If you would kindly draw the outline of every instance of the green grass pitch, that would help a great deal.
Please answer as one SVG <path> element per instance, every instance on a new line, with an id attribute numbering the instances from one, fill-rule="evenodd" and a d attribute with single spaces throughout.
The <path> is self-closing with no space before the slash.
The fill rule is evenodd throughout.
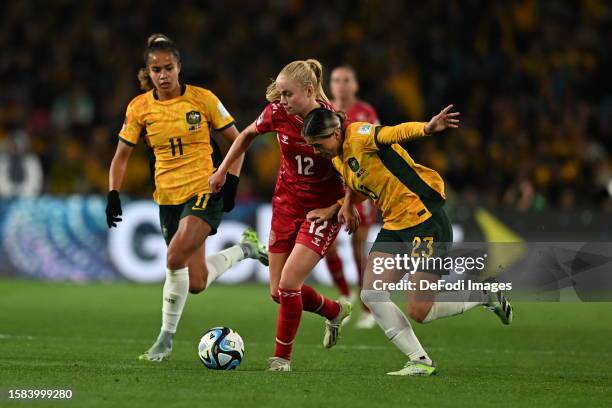
<path id="1" fill-rule="evenodd" d="M 378 328 L 368 331 L 355 330 L 352 322 L 344 328 L 339 345 L 331 350 L 322 348 L 323 319 L 304 313 L 295 348 L 292 373 L 267 373 L 262 370 L 273 349 L 276 309 L 264 285 L 214 286 L 209 291 L 189 298 L 177 335 L 172 360 L 159 364 L 141 362 L 137 358 L 154 340 L 160 325 L 161 285 L 107 284 L 71 284 L 0 280 L 0 388 L 3 394 L 0 406 L 147 407 L 243 407 L 259 406 L 282 407 L 322 406 L 337 407 L 480 407 L 502 406 L 559 407 L 612 406 L 612 306 L 606 303 L 523 303 L 515 305 L 515 323 L 506 328 L 487 310 L 473 310 L 462 316 L 441 320 L 425 326 L 414 324 L 416 333 L 439 367 L 439 376 L 427 378 L 389 377 L 386 372 L 401 367 L 405 360 Z M 217 325 L 231 326 L 242 335 L 246 344 L 245 360 L 235 372 L 208 371 L 197 358 L 197 343 L 204 330 Z M 9 402 L 6 397 L 9 388 L 72 388 L 75 394 L 71 401 L 41 402 Z M 324 289 L 326 294 L 333 295 L 333 289 Z"/>

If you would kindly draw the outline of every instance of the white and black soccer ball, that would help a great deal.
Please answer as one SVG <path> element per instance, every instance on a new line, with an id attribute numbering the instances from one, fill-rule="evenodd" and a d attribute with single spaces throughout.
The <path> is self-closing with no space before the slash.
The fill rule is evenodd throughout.
<path id="1" fill-rule="evenodd" d="M 205 366 L 210 369 L 223 370 L 231 370 L 240 365 L 244 355 L 244 343 L 240 335 L 230 328 L 224 327 L 215 327 L 207 331 L 202 337 L 199 343 L 198 350 L 198 354 L 200 359 Z"/>

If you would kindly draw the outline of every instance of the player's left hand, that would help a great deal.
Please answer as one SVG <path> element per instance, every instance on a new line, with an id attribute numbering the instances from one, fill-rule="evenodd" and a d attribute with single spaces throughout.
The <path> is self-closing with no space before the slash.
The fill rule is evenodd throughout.
<path id="1" fill-rule="evenodd" d="M 320 222 L 328 220 L 334 217 L 338 211 L 339 207 L 337 203 L 331 206 L 326 208 L 321 208 L 309 211 L 306 217 L 308 221 L 313 222 Z"/>
<path id="2" fill-rule="evenodd" d="M 446 107 L 437 115 L 432 118 L 425 126 L 425 133 L 430 134 L 442 131 L 448 128 L 458 128 L 459 124 L 459 120 L 458 118 L 460 114 L 459 112 L 450 112 L 454 105 L 451 104 Z"/>
<path id="3" fill-rule="evenodd" d="M 117 222 L 122 222 L 122 209 L 119 194 L 117 190 L 111 190 L 107 196 L 106 216 L 108 228 L 117 227 Z"/>
<path id="4" fill-rule="evenodd" d="M 359 214 L 354 205 L 344 203 L 338 212 L 337 218 L 339 223 L 345 225 L 345 229 L 349 234 L 349 235 L 356 231 L 359 226 L 360 222 L 360 218 Z"/>

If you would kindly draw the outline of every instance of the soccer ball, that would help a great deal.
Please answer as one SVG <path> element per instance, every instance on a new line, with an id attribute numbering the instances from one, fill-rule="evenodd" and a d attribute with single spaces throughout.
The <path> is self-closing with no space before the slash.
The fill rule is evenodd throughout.
<path id="1" fill-rule="evenodd" d="M 242 361 L 244 354 L 244 344 L 240 335 L 230 328 L 224 327 L 217 327 L 207 330 L 199 342 L 198 353 L 200 359 L 205 366 L 210 369 L 223 370 L 231 370 L 236 368 Z"/>

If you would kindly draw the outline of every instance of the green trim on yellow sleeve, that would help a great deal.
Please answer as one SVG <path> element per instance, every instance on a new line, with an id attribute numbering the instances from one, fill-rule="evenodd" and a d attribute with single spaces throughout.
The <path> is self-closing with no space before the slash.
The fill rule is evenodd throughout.
<path id="1" fill-rule="evenodd" d="M 136 144 L 129 141 L 125 139 L 120 136 L 118 136 L 119 140 L 128 145 L 129 146 L 133 147 L 137 145 Z"/>
<path id="2" fill-rule="evenodd" d="M 376 126 L 374 136 L 374 140 L 376 145 L 379 149 L 385 146 L 386 145 L 381 144 L 378 139 L 378 135 L 380 131 L 385 126 Z"/>
<path id="3" fill-rule="evenodd" d="M 234 120 L 232 121 L 226 125 L 220 128 L 214 130 L 220 132 L 221 132 L 227 129 L 233 125 L 235 125 L 235 121 Z"/>

